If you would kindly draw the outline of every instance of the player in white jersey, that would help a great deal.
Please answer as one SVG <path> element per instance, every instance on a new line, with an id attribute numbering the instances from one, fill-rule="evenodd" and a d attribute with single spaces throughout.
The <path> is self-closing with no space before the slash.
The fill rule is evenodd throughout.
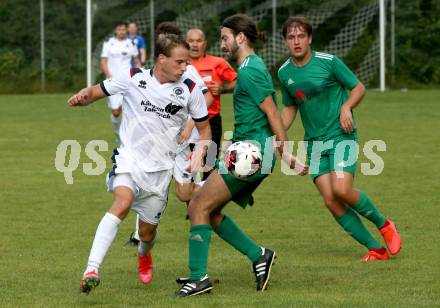
<path id="1" fill-rule="evenodd" d="M 200 188 L 201 183 L 195 181 L 196 174 L 192 173 L 187 170 L 188 164 L 188 158 L 191 154 L 196 144 L 199 140 L 198 130 L 194 126 L 194 122 L 191 117 L 189 117 L 185 128 L 180 135 L 179 145 L 179 149 L 175 159 L 173 174 L 175 181 L 175 189 L 176 195 L 179 200 L 188 204 L 192 194 Z M 151 282 L 153 278 L 153 261 L 151 253 L 143 257 L 138 255 L 138 268 L 139 278 L 142 283 L 147 284 Z M 208 105 L 210 95 L 207 88 L 198 74 L 195 68 L 191 65 L 187 65 L 186 76 L 195 82 L 195 87 L 199 88 L 204 94 L 205 100 Z M 131 246 L 137 248 L 140 240 L 139 231 L 139 215 L 136 215 L 135 226 L 135 231 L 131 233 L 129 241 L 123 245 L 125 247 Z"/>
<path id="2" fill-rule="evenodd" d="M 176 156 L 173 174 L 175 181 L 175 191 L 176 195 L 179 200 L 188 204 L 194 192 L 200 188 L 201 182 L 195 183 L 195 178 L 196 174 L 187 171 L 188 162 L 188 158 L 199 139 L 198 131 L 194 127 L 194 122 L 189 116 L 187 124 L 180 136 L 180 150 Z M 145 284 L 152 282 L 153 268 L 153 262 L 151 253 L 144 258 L 138 256 L 138 269 L 140 281 Z M 213 101 L 211 94 L 194 66 L 187 65 L 185 74 L 188 75 L 190 79 L 194 81 L 196 85 L 203 93 L 207 107 L 209 107 Z M 181 31 L 174 22 L 162 22 L 156 27 L 155 36 L 156 40 L 168 34 L 181 36 Z M 139 242 L 139 217 L 137 214 L 136 221 L 136 226 L 135 231 L 131 233 L 129 241 L 123 247 L 132 246 L 137 247 Z M 210 154 L 213 145 L 210 148 Z"/>
<path id="3" fill-rule="evenodd" d="M 188 203 L 193 195 L 200 187 L 201 183 L 195 183 L 195 175 L 185 170 L 188 164 L 187 156 L 192 152 L 192 149 L 199 139 L 197 131 L 194 127 L 194 123 L 189 116 L 187 124 L 181 135 L 181 151 L 177 154 L 173 174 L 176 183 L 175 188 L 175 192 L 178 199 L 183 202 Z M 201 90 L 204 95 L 207 107 L 209 107 L 213 101 L 213 98 L 203 80 L 193 65 L 187 65 L 186 71 L 185 73 L 195 82 L 197 87 Z M 182 35 L 181 31 L 174 22 L 170 22 L 166 21 L 161 23 L 156 27 L 155 34 L 156 40 L 165 35 L 170 34 L 180 36 Z M 123 246 L 137 246 L 139 241 L 138 228 L 139 217 L 136 217 L 136 226 L 135 231 L 131 233 L 129 241 Z M 139 262 L 138 267 L 141 268 L 146 267 L 152 270 L 152 260 L 148 259 L 148 266 L 143 266 Z M 212 144 L 210 148 L 210 153 L 216 145 Z"/>
<path id="4" fill-rule="evenodd" d="M 194 183 L 195 179 L 194 178 L 195 174 L 191 174 L 185 171 L 186 166 L 188 163 L 186 157 L 191 153 L 193 145 L 198 142 L 199 138 L 197 131 L 194 127 L 194 122 L 189 117 L 187 125 L 182 133 L 181 138 L 182 150 L 176 158 L 176 162 L 173 176 L 174 176 L 176 182 L 175 189 L 176 195 L 179 200 L 183 202 L 189 202 L 194 192 L 198 190 L 200 183 Z M 203 80 L 194 66 L 189 64 L 185 73 L 189 74 L 196 84 L 202 91 L 204 95 L 207 107 L 211 105 L 213 101 L 213 98 Z M 164 35 L 171 34 L 181 37 L 182 33 L 179 27 L 173 22 L 166 21 L 157 25 L 155 32 L 155 37 L 157 39 Z M 214 146 L 213 144 L 210 149 Z"/>
<path id="5" fill-rule="evenodd" d="M 137 68 L 142 66 L 138 58 L 137 48 L 130 39 L 127 38 L 127 27 L 125 22 L 116 22 L 114 29 L 115 36 L 104 42 L 101 55 L 101 68 L 106 78 L 108 79 L 115 75 L 120 71 L 128 70 L 131 66 L 131 61 L 133 60 Z M 119 142 L 119 129 L 121 121 L 122 103 L 122 95 L 118 94 L 108 97 L 108 106 L 112 111 L 111 118 L 113 129 L 117 138 L 117 142 Z"/>
<path id="6" fill-rule="evenodd" d="M 199 189 L 200 182 L 196 182 L 195 175 L 185 170 L 188 163 L 187 158 L 190 153 L 191 153 L 194 146 L 199 140 L 199 135 L 197 129 L 195 128 L 193 119 L 189 117 L 186 127 L 182 133 L 180 142 L 182 146 L 180 151 L 176 158 L 176 162 L 173 175 L 176 182 L 175 191 L 178 199 L 183 202 L 189 202 L 193 193 Z M 198 73 L 195 67 L 189 64 L 188 63 L 186 72 L 190 77 L 191 79 L 195 81 L 196 85 L 204 94 L 205 100 L 207 107 L 213 102 L 212 96 L 209 92 L 207 87 Z M 216 146 L 213 143 L 210 148 L 214 146 Z"/>
<path id="7" fill-rule="evenodd" d="M 172 177 L 175 158 L 179 149 L 180 136 L 189 116 L 194 120 L 201 139 L 209 142 L 211 136 L 206 105 L 202 93 L 185 72 L 188 58 L 188 45 L 184 40 L 173 34 L 157 40 L 155 51 L 155 65 L 153 69 L 132 69 L 122 72 L 98 85 L 81 90 L 67 101 L 70 106 L 87 105 L 101 98 L 118 93 L 122 94 L 124 99 L 124 110 L 120 132 L 121 142 L 120 146 L 114 153 L 113 159 L 114 165 L 108 177 L 108 189 L 114 193 L 114 200 L 112 206 L 102 219 L 97 229 L 85 272 L 79 288 L 82 292 L 88 293 L 99 284 L 98 270 L 109 248 L 115 237 L 121 222 L 126 216 L 131 208 L 139 214 L 139 230 L 140 240 L 138 254 L 140 258 L 146 258 L 154 244 L 156 229 L 167 203 L 168 187 Z M 199 142 L 189 162 L 188 171 L 195 172 L 201 168 L 206 149 L 206 143 Z"/>

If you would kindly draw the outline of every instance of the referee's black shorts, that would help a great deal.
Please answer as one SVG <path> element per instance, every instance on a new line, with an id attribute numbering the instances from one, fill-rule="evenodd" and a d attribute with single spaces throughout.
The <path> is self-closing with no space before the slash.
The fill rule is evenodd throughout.
<path id="1" fill-rule="evenodd" d="M 222 135 L 222 122 L 220 114 L 217 114 L 209 119 L 209 123 L 211 128 L 212 140 L 216 145 L 217 152 L 216 153 L 216 157 L 217 159 L 220 151 L 220 146 Z M 206 180 L 210 173 L 211 172 L 204 172 L 202 178 L 202 180 Z"/>
<path id="2" fill-rule="evenodd" d="M 220 114 L 217 114 L 209 119 L 209 123 L 211 128 L 212 137 L 212 141 L 216 143 L 217 149 L 216 158 L 218 158 L 219 153 L 220 149 L 220 145 L 222 136 L 222 122 Z"/>

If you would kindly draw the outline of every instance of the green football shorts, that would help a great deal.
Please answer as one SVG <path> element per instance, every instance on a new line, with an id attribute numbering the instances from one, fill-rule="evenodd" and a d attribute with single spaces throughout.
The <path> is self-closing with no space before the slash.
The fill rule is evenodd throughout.
<path id="1" fill-rule="evenodd" d="M 352 133 L 350 134 L 342 134 L 328 140 L 311 140 L 307 141 L 307 159 L 309 167 L 309 173 L 312 178 L 313 182 L 321 175 L 335 171 L 350 172 L 354 177 L 356 169 L 356 164 L 359 152 L 357 133 Z"/>
<path id="2" fill-rule="evenodd" d="M 266 171 L 267 172 L 262 173 L 263 170 L 269 168 L 272 173 L 275 163 L 275 157 L 273 157 L 271 167 L 265 168 L 264 167 L 254 174 L 248 177 L 242 179 L 234 177 L 228 172 L 223 160 L 221 159 L 216 160 L 215 167 L 219 173 L 222 177 L 232 196 L 232 200 L 243 208 L 244 208 L 248 205 L 252 205 L 250 201 L 252 200 L 252 194 L 256 189 L 270 173 Z"/>

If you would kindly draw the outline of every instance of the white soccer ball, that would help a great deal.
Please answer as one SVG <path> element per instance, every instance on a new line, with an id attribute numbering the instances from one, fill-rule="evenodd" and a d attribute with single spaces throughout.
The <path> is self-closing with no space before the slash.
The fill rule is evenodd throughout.
<path id="1" fill-rule="evenodd" d="M 262 157 L 261 151 L 258 146 L 254 144 L 249 142 L 240 141 L 232 144 L 228 147 L 224 156 L 224 162 L 226 167 L 231 175 L 237 178 L 244 178 L 249 176 L 255 173 L 261 169 Z"/>

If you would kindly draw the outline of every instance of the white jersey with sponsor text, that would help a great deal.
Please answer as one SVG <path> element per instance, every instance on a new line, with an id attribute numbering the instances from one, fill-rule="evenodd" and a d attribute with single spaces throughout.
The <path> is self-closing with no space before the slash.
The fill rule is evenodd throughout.
<path id="1" fill-rule="evenodd" d="M 124 162 L 116 167 L 115 173 L 151 172 L 172 169 L 175 162 L 175 157 L 180 149 L 178 144 L 180 135 L 186 124 L 189 116 L 196 121 L 202 121 L 208 118 L 207 109 L 203 94 L 186 72 L 175 82 L 161 84 L 154 76 L 153 70 L 139 69 L 135 68 L 124 71 L 118 74 L 113 78 L 103 81 L 100 86 L 107 95 L 112 95 L 118 93 L 122 94 L 124 98 L 120 136 L 121 144 L 118 150 L 119 161 Z"/>
<path id="2" fill-rule="evenodd" d="M 203 80 L 199 74 L 197 70 L 193 65 L 189 64 L 186 69 L 186 73 L 188 74 L 189 78 L 192 78 L 195 82 L 197 86 L 201 90 L 203 94 L 209 91 Z M 199 141 L 199 137 L 198 130 L 194 127 L 188 140 L 187 143 L 196 143 Z"/>
<path id="3" fill-rule="evenodd" d="M 118 71 L 130 69 L 131 65 L 131 61 L 133 56 L 137 56 L 137 47 L 133 44 L 131 40 L 127 38 L 120 41 L 115 36 L 104 42 L 102 50 L 101 58 L 107 58 L 107 63 L 110 74 L 113 76 L 118 73 Z"/>

